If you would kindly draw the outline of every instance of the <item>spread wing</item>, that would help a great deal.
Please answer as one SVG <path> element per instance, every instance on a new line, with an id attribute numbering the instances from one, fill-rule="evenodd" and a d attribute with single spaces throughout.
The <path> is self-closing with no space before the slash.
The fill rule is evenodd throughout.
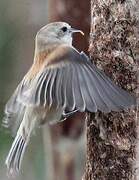
<path id="1" fill-rule="evenodd" d="M 74 49 L 70 47 L 62 47 L 49 58 L 46 64 L 40 71 L 36 77 L 31 88 L 27 90 L 22 92 L 18 98 L 18 100 L 26 105 L 37 106 L 47 106 L 52 107 L 50 106 L 62 107 L 67 111 L 71 111 L 76 109 L 79 111 L 83 111 L 87 110 L 91 112 L 95 112 L 99 110 L 103 112 L 118 111 L 129 107 L 136 104 L 136 99 L 127 92 L 123 90 L 116 85 L 102 72 L 94 65 L 91 63 L 85 55 L 80 53 Z"/>

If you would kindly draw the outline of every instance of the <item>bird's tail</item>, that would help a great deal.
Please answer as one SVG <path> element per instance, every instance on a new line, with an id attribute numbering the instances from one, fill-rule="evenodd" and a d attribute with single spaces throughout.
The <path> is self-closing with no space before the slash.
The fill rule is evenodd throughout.
<path id="1" fill-rule="evenodd" d="M 34 109 L 30 107 L 26 107 L 25 113 L 22 121 L 18 130 L 15 138 L 12 145 L 8 155 L 5 162 L 6 165 L 8 170 L 8 174 L 13 175 L 18 173 L 20 169 L 21 164 L 25 150 L 26 150 L 26 146 L 27 146 L 32 132 L 36 125 L 36 122 L 37 118 L 34 114 Z"/>
<path id="2" fill-rule="evenodd" d="M 6 166 L 7 164 L 8 174 L 15 174 L 19 171 L 22 159 L 27 145 L 27 140 L 23 138 L 23 136 L 17 134 L 17 136 L 15 138 L 11 148 L 5 162 Z"/>

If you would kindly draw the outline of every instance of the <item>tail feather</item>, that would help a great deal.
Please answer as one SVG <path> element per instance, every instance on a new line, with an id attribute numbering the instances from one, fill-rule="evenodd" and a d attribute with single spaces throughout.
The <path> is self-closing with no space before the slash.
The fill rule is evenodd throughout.
<path id="1" fill-rule="evenodd" d="M 17 157 L 17 168 L 19 171 L 21 164 L 21 163 L 25 149 L 25 141 L 22 140 L 21 143 L 20 147 L 19 145 L 20 149 L 19 147 L 19 153 Z"/>
<path id="2" fill-rule="evenodd" d="M 27 108 L 26 108 L 23 119 L 18 130 L 15 138 L 13 142 L 10 150 L 5 162 L 6 165 L 8 170 L 8 174 L 13 175 L 18 173 L 20 169 L 21 164 L 25 150 L 30 138 L 32 132 L 36 125 L 38 118 L 36 115 L 35 111 L 34 113 L 34 108 L 30 107 L 29 107 Z"/>
<path id="3" fill-rule="evenodd" d="M 15 139 L 10 150 L 5 162 L 6 165 L 8 170 L 8 173 L 11 174 L 19 172 L 21 163 L 26 147 L 27 143 L 25 139 L 20 135 L 17 135 Z"/>

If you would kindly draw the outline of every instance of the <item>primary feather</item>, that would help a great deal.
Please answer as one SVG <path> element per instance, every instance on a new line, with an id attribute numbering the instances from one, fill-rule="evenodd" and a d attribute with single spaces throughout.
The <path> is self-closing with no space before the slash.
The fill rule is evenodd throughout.
<path id="1" fill-rule="evenodd" d="M 128 108 L 132 105 L 136 105 L 136 99 L 127 92 L 120 88 L 116 85 L 102 72 L 94 65 L 89 61 L 81 56 L 79 52 L 76 51 L 72 48 L 67 46 L 63 46 L 58 48 L 59 50 L 60 58 L 57 55 L 57 60 L 51 64 L 50 63 L 46 64 L 42 70 L 37 76 L 35 80 L 34 86 L 26 98 L 22 94 L 19 98 L 22 102 L 28 105 L 33 106 L 48 106 L 50 107 L 54 105 L 57 107 L 61 107 L 65 109 L 71 110 L 78 109 L 78 111 L 82 111 L 87 110 L 91 112 L 95 112 L 99 110 L 103 112 L 117 111 Z M 65 49 L 66 54 L 61 55 L 60 52 Z M 54 60 L 56 58 L 53 56 Z"/>

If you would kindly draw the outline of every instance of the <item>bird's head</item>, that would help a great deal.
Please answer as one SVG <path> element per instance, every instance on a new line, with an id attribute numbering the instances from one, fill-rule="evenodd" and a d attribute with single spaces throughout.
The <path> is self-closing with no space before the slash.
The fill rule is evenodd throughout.
<path id="1" fill-rule="evenodd" d="M 58 43 L 62 44 L 63 42 L 63 44 L 72 45 L 72 37 L 73 33 L 77 32 L 81 32 L 79 33 L 84 34 L 81 30 L 75 29 L 71 27 L 68 23 L 62 22 L 53 22 L 55 23 L 51 23 L 45 26 L 39 30 L 36 36 L 36 40 L 37 44 L 39 44 L 41 47 L 49 44 Z"/>

